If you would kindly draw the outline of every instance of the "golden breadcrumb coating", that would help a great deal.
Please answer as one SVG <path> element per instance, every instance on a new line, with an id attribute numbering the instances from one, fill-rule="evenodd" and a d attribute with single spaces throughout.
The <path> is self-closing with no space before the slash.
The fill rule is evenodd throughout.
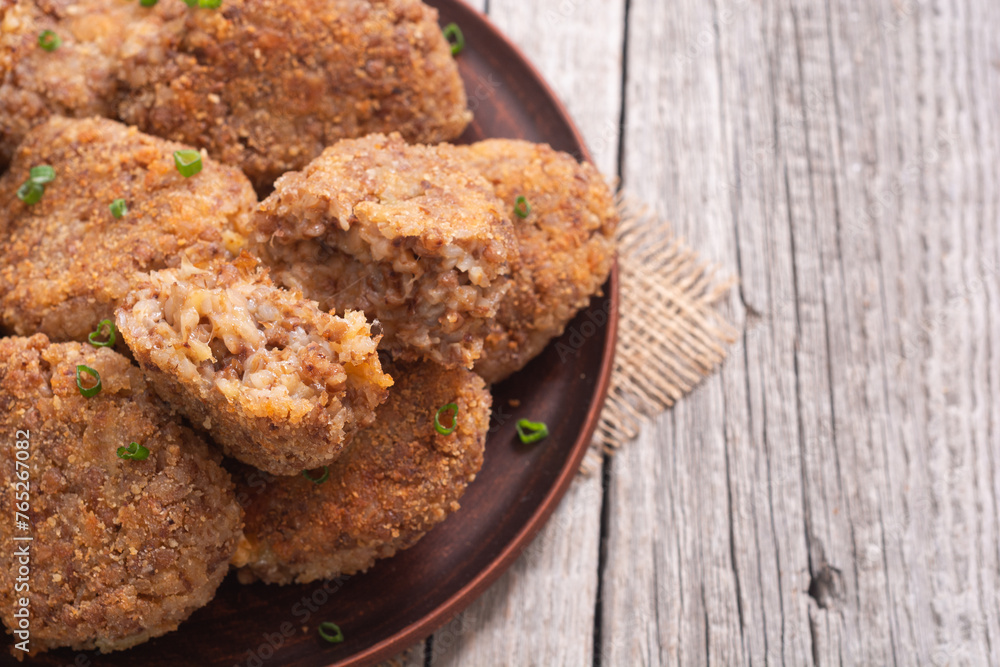
<path id="1" fill-rule="evenodd" d="M 432 362 L 396 363 L 388 367 L 396 382 L 374 425 L 358 432 L 349 450 L 329 469 L 329 478 L 318 485 L 305 477 L 261 479 L 253 470 L 236 473 L 238 496 L 247 513 L 245 536 L 232 563 L 241 569 L 240 581 L 248 582 L 258 578 L 269 583 L 300 583 L 367 570 L 376 559 L 389 557 L 417 542 L 426 532 L 459 507 L 458 501 L 482 466 L 484 443 L 489 426 L 491 397 L 482 379 L 466 369 L 446 369 Z M 434 418 L 439 408 L 450 403 L 458 404 L 457 429 L 447 436 L 435 431 Z M 446 428 L 452 424 L 450 411 L 440 417 Z M 316 480 L 322 477 L 322 469 L 310 472 Z"/>
<path id="2" fill-rule="evenodd" d="M 382 347 L 401 359 L 427 358 L 449 366 L 471 366 L 481 353 L 484 337 L 510 283 L 509 264 L 518 254 L 512 226 L 490 184 L 453 158 L 449 146 L 409 146 L 397 134 L 338 142 L 300 172 L 288 173 L 277 181 L 275 191 L 260 204 L 254 220 L 253 250 L 272 267 L 275 281 L 318 301 L 322 309 L 358 309 L 380 322 L 384 335 Z"/>
<path id="3" fill-rule="evenodd" d="M 115 307 L 127 292 L 131 278 L 137 272 L 179 265 L 183 256 L 200 266 L 226 258 L 229 250 L 242 245 L 256 196 L 245 176 L 204 156 L 202 172 L 185 179 L 175 167 L 173 152 L 186 147 L 149 136 L 113 121 L 102 119 L 73 120 L 55 117 L 32 131 L 18 149 L 9 171 L 0 178 L 0 325 L 22 336 L 40 332 L 55 340 L 84 340 L 100 321 L 111 317 Z M 17 198 L 17 190 L 29 177 L 32 166 L 49 165 L 55 170 L 55 179 L 46 185 L 41 201 L 28 205 Z M 119 219 L 111 213 L 111 202 L 124 198 L 129 211 Z"/>
<path id="4" fill-rule="evenodd" d="M 7 166 L 17 146 L 31 128 L 43 123 L 52 115 L 79 117 L 99 116 L 110 117 L 115 116 L 117 56 L 123 36 L 122 26 L 133 23 L 144 10 L 138 3 L 119 0 L 82 0 L 75 2 L 1 0 L 0 5 L 0 171 Z M 56 50 L 48 51 L 39 47 L 39 35 L 46 30 L 52 30 L 62 42 Z"/>
<path id="5" fill-rule="evenodd" d="M 244 253 L 237 261 L 206 272 L 187 264 L 178 269 L 155 272 L 141 278 L 117 313 L 117 324 L 123 338 L 160 396 L 188 417 L 195 427 L 206 429 L 227 454 L 276 475 L 290 475 L 336 460 L 355 429 L 371 423 L 393 380 L 382 372 L 376 348 L 378 342 L 362 312 L 349 311 L 342 317 L 327 314 L 299 294 L 276 287 L 252 257 Z"/>
<path id="6" fill-rule="evenodd" d="M 491 383 L 500 381 L 523 367 L 544 348 L 551 339 L 561 334 L 567 324 L 601 287 L 607 278 L 615 257 L 614 235 L 619 219 L 613 194 L 606 181 L 592 164 L 579 162 L 566 153 L 556 151 L 547 145 L 515 140 L 495 139 L 455 148 L 457 157 L 490 181 L 513 223 L 520 251 L 511 268 L 513 286 L 504 297 L 486 340 L 481 358 L 476 363 L 475 370 Z M 523 219 L 514 212 L 519 197 L 524 197 L 531 210 Z"/>
<path id="7" fill-rule="evenodd" d="M 28 130 L 54 114 L 76 117 L 101 116 L 117 118 L 152 134 L 204 148 L 216 159 L 241 168 L 259 188 L 266 189 L 283 172 L 301 168 L 338 139 L 396 130 L 410 141 L 432 143 L 458 137 L 470 121 L 465 90 L 447 42 L 437 23 L 437 11 L 416 0 L 225 0 L 219 9 L 190 8 L 175 0 L 144 8 L 134 0 L 1 0 L 0 5 L 0 170 Z M 63 42 L 51 53 L 37 46 L 42 30 L 53 30 Z"/>
<path id="8" fill-rule="evenodd" d="M 51 344 L 41 333 L 30 338 L 0 338 L 0 508 L 6 520 L 0 522 L 0 539 L 7 555 L 0 569 L 0 616 L 9 630 L 16 629 L 16 600 L 28 596 L 30 613 L 30 645 L 32 653 L 62 646 L 107 651 L 124 649 L 173 630 L 195 610 L 209 602 L 224 577 L 240 533 L 242 512 L 235 500 L 230 476 L 219 464 L 222 457 L 172 416 L 148 389 L 140 371 L 113 350 L 77 343 Z M 81 363 L 98 371 L 103 389 L 95 397 L 82 397 L 76 382 L 76 367 Z M 17 590 L 21 559 L 10 556 L 12 549 L 29 544 L 29 590 Z M 29 531 L 18 530 L 14 522 L 17 494 L 28 490 Z M 146 460 L 122 460 L 115 452 L 133 441 L 149 450 Z M 29 480 L 19 486 L 16 452 L 28 451 Z M 31 535 L 31 542 L 14 541 L 15 536 Z M 28 442 L 26 451 L 17 442 Z"/>
<path id="9" fill-rule="evenodd" d="M 184 20 L 166 24 L 142 48 L 123 55 L 120 71 L 124 93 L 119 109 L 120 118 L 148 132 L 203 147 L 224 163 L 240 166 L 258 187 L 267 187 L 284 172 L 301 168 L 339 139 L 395 130 L 411 141 L 432 143 L 458 137 L 471 119 L 464 88 L 448 44 L 437 22 L 437 11 L 416 0 L 225 0 L 218 11 L 189 11 Z"/>

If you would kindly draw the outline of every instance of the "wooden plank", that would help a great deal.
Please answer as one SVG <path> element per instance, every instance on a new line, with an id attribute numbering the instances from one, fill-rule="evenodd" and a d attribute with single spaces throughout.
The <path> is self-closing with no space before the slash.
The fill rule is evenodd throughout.
<path id="1" fill-rule="evenodd" d="M 600 457 L 591 475 L 577 479 L 543 531 L 511 569 L 482 598 L 431 638 L 432 663 L 436 665 L 516 664 L 521 665 L 590 664 L 592 660 L 595 609 L 597 594 L 601 510 L 603 495 Z M 524 0 L 489 0 L 489 16 L 529 57 L 568 107 L 603 172 L 615 175 L 621 107 L 621 58 L 624 29 L 624 0 L 613 2 L 565 2 L 544 11 Z"/>
<path id="2" fill-rule="evenodd" d="M 801 312 L 809 303 L 801 304 L 790 210 L 801 198 L 789 189 L 789 169 L 783 151 L 798 154 L 804 144 L 800 119 L 787 110 L 799 102 L 780 87 L 789 77 L 787 61 L 795 52 L 788 12 L 772 3 L 759 8 L 749 3 L 737 3 L 721 9 L 716 46 L 726 139 L 725 194 L 729 201 L 741 275 L 741 299 L 749 314 L 742 356 L 739 351 L 730 358 L 743 362 L 728 365 L 722 373 L 730 386 L 727 420 L 728 454 L 732 462 L 728 479 L 735 505 L 732 534 L 751 664 L 776 663 L 805 664 L 811 657 L 813 647 L 808 624 L 808 538 L 804 529 L 803 460 L 809 449 L 797 445 L 812 440 L 814 433 L 806 433 L 798 412 L 799 381 L 795 356 Z"/>
<path id="3" fill-rule="evenodd" d="M 627 187 L 655 204 L 707 255 L 739 267 L 742 285 L 730 311 L 749 328 L 721 373 L 652 427 L 612 463 L 602 643 L 611 664 L 697 662 L 915 664 L 997 664 L 998 492 L 998 290 L 997 129 L 997 46 L 989 36 L 1000 11 L 985 1 L 928 6 L 917 2 L 801 1 L 674 3 L 632 0 L 629 27 L 629 66 L 624 174 Z M 718 524 L 719 498 L 728 498 L 729 522 Z M 738 608 L 738 630 L 727 625 L 727 607 Z"/>
<path id="4" fill-rule="evenodd" d="M 731 496 L 726 474 L 730 462 L 727 432 L 747 433 L 746 378 L 737 376 L 715 376 L 644 432 L 640 439 L 624 448 L 611 462 L 607 554 L 603 585 L 601 649 L 602 664 L 745 663 L 750 645 L 761 635 L 744 633 L 734 544 L 748 536 L 734 536 L 730 529 L 735 506 L 749 506 L 743 498 Z M 714 9 L 710 4 L 691 0 L 667 4 L 653 0 L 632 0 L 629 15 L 626 96 L 626 137 L 623 174 L 626 189 L 669 219 L 708 257 L 732 267 L 737 265 L 732 213 L 726 188 L 727 148 L 720 96 Z M 742 305 L 734 300 L 729 315 L 741 321 Z"/>
<path id="5" fill-rule="evenodd" d="M 889 580 L 901 610 L 899 661 L 909 658 L 940 663 L 988 664 L 996 661 L 996 465 L 986 463 L 998 447 L 980 420 L 999 399 L 983 373 L 998 363 L 989 351 L 987 285 L 996 286 L 1000 275 L 992 258 L 980 252 L 994 250 L 998 231 L 993 187 L 984 181 L 995 177 L 995 153 L 984 152 L 984 146 L 996 147 L 996 123 L 976 107 L 996 103 L 995 65 L 971 48 L 990 20 L 997 21 L 996 8 L 979 2 L 967 4 L 980 14 L 978 20 L 956 5 L 932 9 L 917 6 L 883 7 L 880 37 L 892 47 L 884 49 L 889 70 L 900 74 L 887 77 L 887 126 L 877 137 L 876 151 L 886 154 L 884 173 L 865 185 L 868 196 L 881 195 L 878 220 L 879 244 L 901 260 L 885 266 L 882 278 L 887 299 L 897 303 L 900 316 L 886 318 L 891 336 L 886 356 L 894 381 L 889 383 L 890 413 L 896 422 L 902 450 L 893 472 L 901 478 L 899 498 L 886 526 L 897 528 L 887 553 L 898 561 L 899 581 Z M 903 633 L 912 626 L 913 646 Z"/>
<path id="6" fill-rule="evenodd" d="M 976 309 L 951 312 L 949 294 L 964 293 L 963 266 L 975 256 L 961 252 L 962 192 L 980 177 L 950 156 L 977 153 L 970 134 L 963 138 L 958 110 L 969 103 L 960 72 L 969 55 L 943 46 L 970 26 L 950 8 L 925 13 L 915 4 L 831 3 L 829 16 L 814 16 L 801 7 L 797 15 L 804 44 L 830 39 L 830 49 L 809 49 L 819 56 L 815 76 L 833 83 L 836 123 L 826 128 L 821 114 L 807 115 L 812 182 L 831 193 L 828 217 L 837 224 L 818 226 L 821 246 L 832 259 L 824 293 L 831 323 L 830 350 L 834 413 L 848 418 L 834 420 L 835 443 L 847 473 L 843 476 L 854 558 L 845 580 L 849 615 L 856 614 L 855 642 L 843 641 L 839 651 L 862 663 L 921 662 L 987 664 L 985 630 L 972 622 L 983 617 L 982 605 L 971 582 L 980 576 L 969 523 L 995 523 L 993 510 L 984 517 L 981 508 L 993 504 L 990 497 L 975 499 L 970 387 L 974 374 L 963 353 L 972 348 L 971 328 L 963 325 Z M 973 227 L 996 231 L 995 222 L 978 216 Z M 803 66 L 805 86 L 813 75 Z"/>

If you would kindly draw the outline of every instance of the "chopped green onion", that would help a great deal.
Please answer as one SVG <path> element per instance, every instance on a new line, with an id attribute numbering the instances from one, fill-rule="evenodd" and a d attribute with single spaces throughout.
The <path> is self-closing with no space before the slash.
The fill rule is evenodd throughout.
<path id="1" fill-rule="evenodd" d="M 221 0 L 198 0 L 198 7 L 202 8 L 213 9 L 219 8 L 221 5 Z"/>
<path id="2" fill-rule="evenodd" d="M 39 185 L 44 185 L 53 181 L 56 175 L 54 168 L 48 165 L 41 165 L 30 168 L 30 181 Z"/>
<path id="3" fill-rule="evenodd" d="M 140 5 L 144 7 L 151 7 L 156 5 L 158 1 L 159 0 L 140 0 Z"/>
<path id="4" fill-rule="evenodd" d="M 456 430 L 457 426 L 458 407 L 456 403 L 450 403 L 439 408 L 434 418 L 434 424 L 435 428 L 440 434 L 445 435 L 451 434 Z M 449 410 L 453 410 L 454 414 L 453 423 L 450 428 L 442 425 L 440 421 L 441 414 Z"/>
<path id="5" fill-rule="evenodd" d="M 102 387 L 101 379 L 99 374 L 96 370 L 84 365 L 77 365 L 76 370 L 76 381 L 78 388 L 83 396 L 88 398 L 96 395 L 101 391 Z M 96 379 L 96 385 L 89 388 L 84 388 L 81 373 L 87 373 Z"/>
<path id="6" fill-rule="evenodd" d="M 339 643 L 343 642 L 345 638 L 342 631 L 339 626 L 331 622 L 322 622 L 318 627 L 318 634 L 326 641 L 330 643 Z"/>
<path id="7" fill-rule="evenodd" d="M 198 0 L 184 0 L 185 4 L 186 4 L 190 7 L 196 7 L 198 3 Z"/>
<path id="8" fill-rule="evenodd" d="M 531 211 L 531 207 L 527 200 L 523 195 L 516 198 L 516 204 L 514 210 L 517 216 L 523 219 L 529 215 Z"/>
<path id="9" fill-rule="evenodd" d="M 20 186 L 17 192 L 17 197 L 23 202 L 28 205 L 33 205 L 40 201 L 44 193 L 44 186 L 29 180 Z"/>
<path id="10" fill-rule="evenodd" d="M 202 158 L 198 151 L 189 149 L 185 150 L 174 151 L 174 156 L 175 164 L 178 171 L 183 177 L 190 177 L 198 173 L 202 170 Z"/>
<path id="11" fill-rule="evenodd" d="M 139 461 L 147 459 L 149 455 L 149 449 L 135 442 L 131 442 L 128 447 L 119 447 L 117 450 L 117 455 L 120 459 Z"/>
<path id="12" fill-rule="evenodd" d="M 459 26 L 455 23 L 451 23 L 444 27 L 443 32 L 445 38 L 450 45 L 452 55 L 455 56 L 462 52 L 465 46 L 465 38 Z"/>
<path id="13" fill-rule="evenodd" d="M 61 38 L 56 33 L 51 30 L 45 30 L 40 33 L 38 40 L 39 46 L 45 50 L 51 52 L 59 48 L 62 42 Z"/>
<path id="14" fill-rule="evenodd" d="M 549 435 L 547 425 L 543 422 L 535 422 L 525 419 L 520 419 L 515 426 L 519 437 L 522 443 L 527 444 L 534 443 L 543 439 Z"/>
<path id="15" fill-rule="evenodd" d="M 323 466 L 323 473 L 320 477 L 316 478 L 311 477 L 308 470 L 303 470 L 302 475 L 307 479 L 315 484 L 319 485 L 326 481 L 330 475 L 328 466 Z"/>
<path id="16" fill-rule="evenodd" d="M 114 345 L 116 340 L 116 330 L 114 322 L 108 319 L 104 319 L 98 325 L 97 330 L 89 334 L 88 339 L 91 344 L 97 347 L 110 347 Z M 95 339 L 103 335 L 104 328 L 107 328 L 107 340 L 103 342 Z"/>
<path id="17" fill-rule="evenodd" d="M 110 211 L 115 218 L 121 218 L 128 212 L 128 208 L 124 199 L 120 198 L 114 200 L 110 205 Z"/>

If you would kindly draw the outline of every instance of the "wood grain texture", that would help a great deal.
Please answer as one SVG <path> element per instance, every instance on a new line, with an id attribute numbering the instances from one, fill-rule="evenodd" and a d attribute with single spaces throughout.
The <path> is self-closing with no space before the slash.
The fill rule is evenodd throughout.
<path id="1" fill-rule="evenodd" d="M 611 513 L 602 625 L 610 665 L 685 662 L 823 664 L 997 664 L 997 606 L 998 358 L 996 160 L 997 44 L 988 36 L 1000 17 L 990 3 L 845 2 L 660 2 L 632 0 L 629 25 L 629 73 L 626 91 L 625 184 L 673 221 L 705 255 L 738 269 L 742 283 L 729 308 L 748 330 L 721 373 L 664 417 L 611 463 Z"/>
<path id="2" fill-rule="evenodd" d="M 606 174 L 620 169 L 627 193 L 650 204 L 705 256 L 740 276 L 725 313 L 746 329 L 723 368 L 609 461 L 606 489 L 593 477 L 577 483 L 535 545 L 485 597 L 433 639 L 431 664 L 818 664 L 1000 664 L 1000 122 L 1000 5 L 989 0 L 710 0 L 530 3 L 526 0 L 489 0 L 489 16 L 519 43 L 567 103 Z M 624 79 L 624 135 L 617 125 Z"/>

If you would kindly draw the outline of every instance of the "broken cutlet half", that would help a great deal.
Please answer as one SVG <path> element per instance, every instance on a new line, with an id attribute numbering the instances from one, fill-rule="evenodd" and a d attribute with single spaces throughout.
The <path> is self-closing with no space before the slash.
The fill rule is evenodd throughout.
<path id="1" fill-rule="evenodd" d="M 189 418 L 195 426 L 207 430 L 229 455 L 276 475 L 291 475 L 335 460 L 356 429 L 373 422 L 375 407 L 385 400 L 392 379 L 382 371 L 376 350 L 378 340 L 362 313 L 351 310 L 340 317 L 325 313 L 296 293 L 276 287 L 252 257 L 245 255 L 210 272 L 188 265 L 143 276 L 117 313 L 117 324 L 124 339 L 160 396 Z"/>
<path id="2" fill-rule="evenodd" d="M 453 157 L 450 146 L 408 146 L 399 135 L 371 135 L 363 139 L 342 141 L 329 148 L 302 171 L 286 174 L 277 181 L 275 191 L 260 204 L 254 219 L 253 249 L 271 268 L 275 281 L 319 302 L 321 308 L 338 312 L 350 309 L 363 310 L 369 318 L 378 319 L 384 330 L 382 347 L 401 360 L 429 359 L 447 366 L 471 367 L 482 351 L 483 343 L 499 304 L 510 285 L 510 263 L 518 254 L 512 224 L 489 183 Z"/>

